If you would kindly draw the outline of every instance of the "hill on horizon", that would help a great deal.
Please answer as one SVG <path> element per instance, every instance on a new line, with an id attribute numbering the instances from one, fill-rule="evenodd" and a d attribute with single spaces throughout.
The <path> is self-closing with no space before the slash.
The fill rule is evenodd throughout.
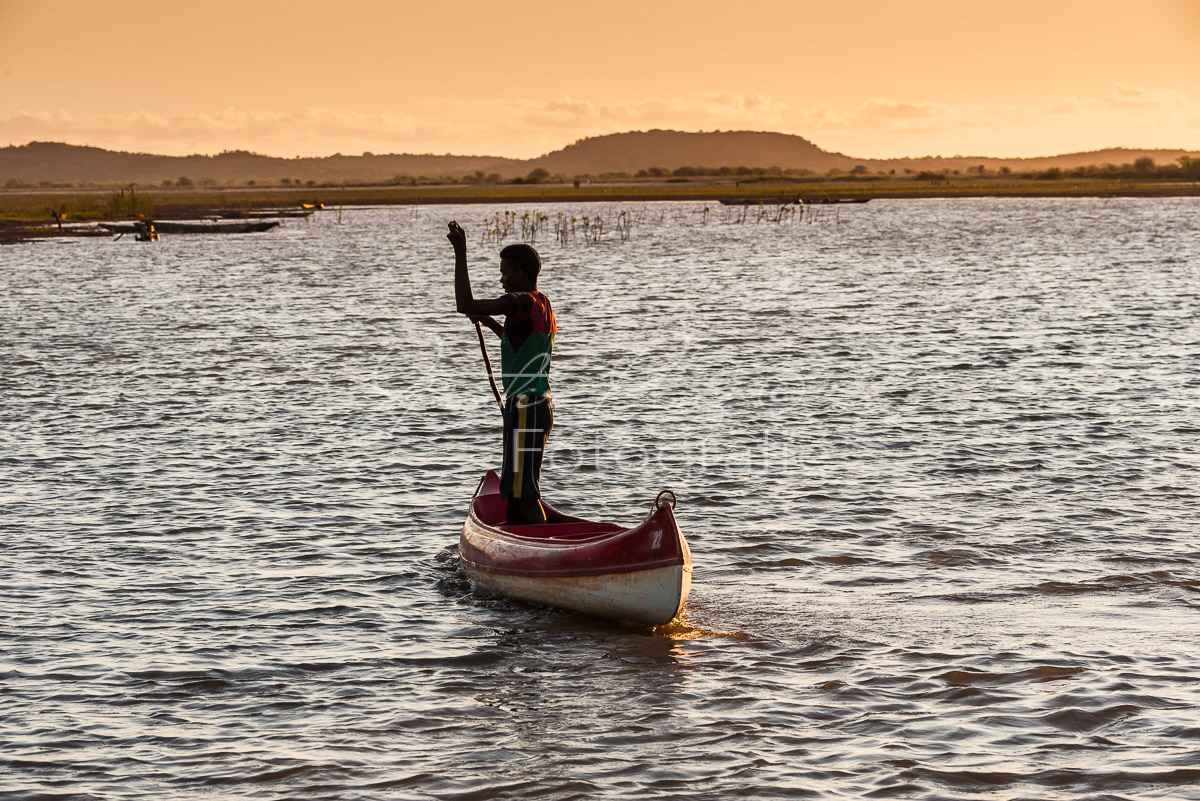
<path id="1" fill-rule="evenodd" d="M 519 160 L 482 156 L 393 154 L 349 156 L 340 154 L 318 158 L 309 157 L 288 159 L 241 151 L 227 151 L 217 155 L 168 156 L 105 150 L 100 148 L 49 142 L 32 142 L 26 145 L 0 148 L 0 187 L 14 181 L 30 184 L 51 183 L 85 185 L 122 185 L 131 183 L 156 186 L 185 177 L 197 184 L 234 185 L 249 182 L 276 184 L 285 179 L 298 183 L 385 183 L 403 176 L 440 178 L 459 177 L 480 171 L 486 174 L 524 174 Z"/>
<path id="2" fill-rule="evenodd" d="M 543 168 L 552 173 L 597 175 L 607 172 L 635 173 L 639 170 L 657 167 L 671 170 L 689 166 L 711 168 L 731 167 L 805 169 L 820 173 L 833 169 L 850 169 L 861 160 L 823 150 L 805 138 L 796 135 L 768 132 L 740 131 L 688 132 L 655 129 L 584 138 L 562 149 L 529 161 L 530 169 Z"/>
<path id="3" fill-rule="evenodd" d="M 692 132 L 649 130 L 589 137 L 537 158 L 526 160 L 484 156 L 397 154 L 332 155 L 320 158 L 281 158 L 241 151 L 229 151 L 216 155 L 167 156 L 106 150 L 96 147 L 42 141 L 0 148 L 0 187 L 51 185 L 96 186 L 142 185 L 158 186 L 184 178 L 199 185 L 294 184 L 383 184 L 416 179 L 517 178 L 538 169 L 563 177 L 633 174 L 653 168 L 672 170 L 684 167 L 781 169 L 825 174 L 832 170 L 849 171 L 861 166 L 867 172 L 966 170 L 981 166 L 989 170 L 1008 168 L 1017 172 L 1111 164 L 1123 165 L 1148 157 L 1161 166 L 1177 162 L 1182 155 L 1200 159 L 1200 151 L 1122 148 L 1030 158 L 1000 158 L 987 156 L 862 159 L 824 150 L 805 138 L 790 134 L 749 131 Z"/>

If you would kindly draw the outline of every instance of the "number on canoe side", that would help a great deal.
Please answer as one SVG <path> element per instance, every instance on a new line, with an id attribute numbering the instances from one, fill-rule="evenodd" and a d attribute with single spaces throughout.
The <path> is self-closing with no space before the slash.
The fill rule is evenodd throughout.
<path id="1" fill-rule="evenodd" d="M 652 542 L 651 546 L 652 550 L 660 548 L 662 540 L 663 534 L 663 530 L 656 530 L 653 534 Z"/>

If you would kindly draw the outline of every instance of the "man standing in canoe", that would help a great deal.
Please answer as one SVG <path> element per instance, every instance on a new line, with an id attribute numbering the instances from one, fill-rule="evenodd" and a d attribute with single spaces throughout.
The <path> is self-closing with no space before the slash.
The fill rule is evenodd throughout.
<path id="1" fill-rule="evenodd" d="M 553 406 L 550 394 L 549 372 L 556 329 L 556 321 L 549 299 L 536 288 L 542 262 L 536 250 L 527 244 L 511 244 L 500 251 L 500 281 L 505 294 L 493 299 L 474 299 L 467 266 L 465 231 L 455 222 L 450 222 L 447 236 L 455 252 L 455 295 L 457 311 L 486 326 L 499 336 L 501 341 L 501 375 L 506 398 L 503 409 L 503 460 L 499 492 L 507 503 L 507 523 L 511 525 L 545 522 L 546 517 L 540 501 L 540 472 L 545 444 L 553 424 Z M 503 326 L 490 315 L 504 315 Z"/>

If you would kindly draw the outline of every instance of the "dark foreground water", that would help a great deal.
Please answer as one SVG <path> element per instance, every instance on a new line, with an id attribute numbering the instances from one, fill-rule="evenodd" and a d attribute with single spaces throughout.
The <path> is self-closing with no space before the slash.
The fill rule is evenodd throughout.
<path id="1" fill-rule="evenodd" d="M 877 202 L 775 222 L 697 203 L 545 208 L 543 286 L 557 310 L 556 423 L 544 484 L 551 501 L 575 513 L 636 522 L 662 487 L 675 488 L 696 564 L 687 617 L 668 628 L 643 632 L 473 595 L 456 564 L 457 535 L 475 482 L 498 458 L 498 424 L 470 326 L 454 314 L 445 221 L 456 216 L 470 231 L 477 293 L 498 293 L 496 244 L 481 244 L 485 207 L 335 211 L 261 235 L 52 242 L 0 249 L 0 794 L 8 799 L 356 799 L 625 798 L 1200 799 L 1200 200 L 986 200 Z M 559 243 L 549 228 L 560 212 L 606 221 L 599 244 Z"/>

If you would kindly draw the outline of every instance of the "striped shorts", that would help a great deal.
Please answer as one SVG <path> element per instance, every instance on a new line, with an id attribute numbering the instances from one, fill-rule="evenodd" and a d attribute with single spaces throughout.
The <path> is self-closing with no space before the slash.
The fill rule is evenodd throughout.
<path id="1" fill-rule="evenodd" d="M 504 410 L 503 445 L 503 462 L 500 481 L 500 494 L 502 498 L 540 499 L 540 473 L 545 445 L 553 425 L 553 404 L 549 395 L 517 395 L 507 397 Z"/>

